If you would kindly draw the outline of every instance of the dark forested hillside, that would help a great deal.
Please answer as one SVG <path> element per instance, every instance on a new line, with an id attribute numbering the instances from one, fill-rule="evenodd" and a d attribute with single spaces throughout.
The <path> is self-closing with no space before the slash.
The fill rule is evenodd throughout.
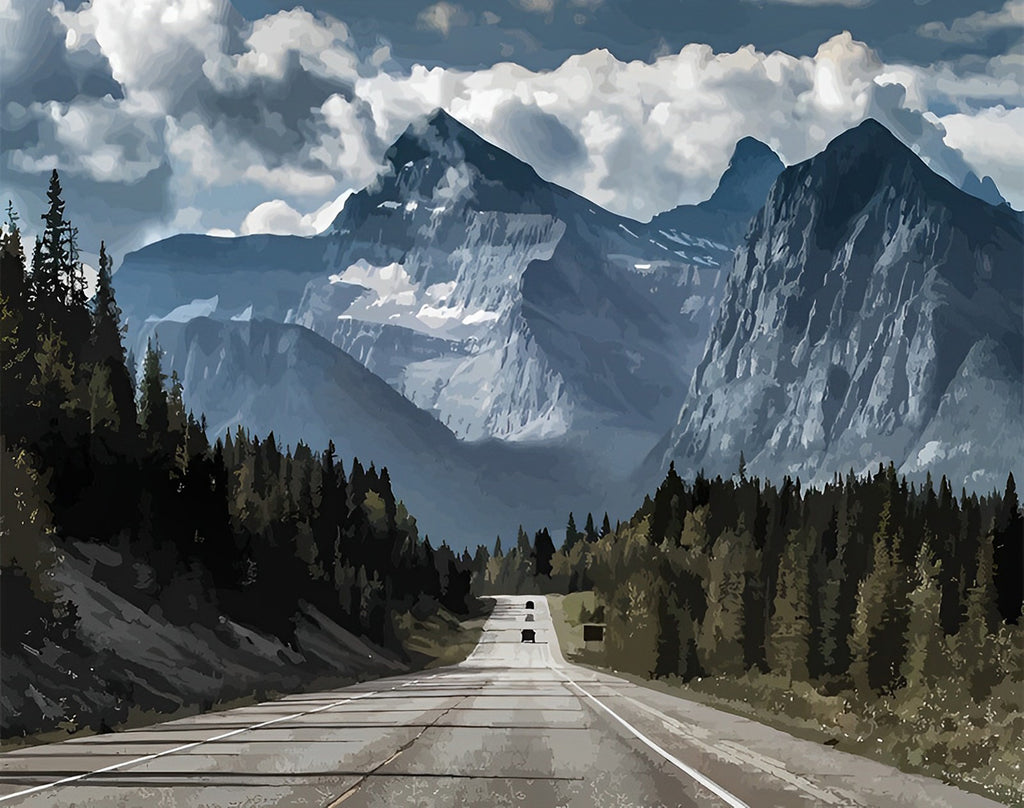
<path id="1" fill-rule="evenodd" d="M 73 599 L 67 591 L 67 566 L 87 558 L 121 558 L 121 586 L 132 606 L 184 626 L 238 624 L 295 651 L 301 643 L 298 634 L 311 614 L 400 654 L 391 618 L 398 612 L 442 607 L 465 613 L 470 575 L 469 556 L 458 557 L 444 544 L 434 549 L 393 492 L 387 468 L 353 459 L 346 469 L 331 443 L 318 452 L 300 442 L 294 449 L 278 445 L 272 433 L 261 439 L 240 430 L 209 443 L 203 418 L 185 411 L 179 379 L 163 374 L 159 347 L 151 343 L 143 360 L 141 378 L 134 379 L 121 341 L 123 331 L 111 279 L 111 260 L 101 245 L 97 292 L 87 301 L 85 271 L 78 257 L 76 232 L 65 212 L 57 172 L 52 173 L 43 233 L 27 262 L 15 211 L 9 210 L 0 245 L 0 361 L 2 372 L 2 641 L 6 675 L 21 657 L 50 649 L 72 690 L 97 684 L 72 672 L 89 661 Z M 12 709 L 10 688 L 5 687 L 4 736 L 54 727 L 68 717 L 62 707 Z M 78 719 L 109 725 L 134 701 L 130 689 L 106 713 Z"/>

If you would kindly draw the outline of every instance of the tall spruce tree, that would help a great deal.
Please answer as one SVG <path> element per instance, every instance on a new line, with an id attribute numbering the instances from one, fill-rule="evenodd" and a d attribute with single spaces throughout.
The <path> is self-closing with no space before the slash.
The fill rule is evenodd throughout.
<path id="1" fill-rule="evenodd" d="M 121 310 L 116 301 L 112 280 L 112 261 L 105 247 L 105 243 L 101 241 L 99 257 L 97 286 L 92 306 L 91 361 L 106 368 L 107 382 L 119 422 L 126 425 L 135 422 L 137 417 L 132 381 L 123 344 L 124 327 L 121 322 Z"/>
<path id="2" fill-rule="evenodd" d="M 751 533 L 742 524 L 737 531 L 726 531 L 715 541 L 708 565 L 708 573 L 705 581 L 707 608 L 700 630 L 698 648 L 703 669 L 711 674 L 741 675 L 746 668 L 746 656 L 743 642 L 746 633 L 748 592 L 751 579 L 760 568 L 760 560 Z"/>
<path id="3" fill-rule="evenodd" d="M 909 596 L 909 616 L 905 641 L 907 650 L 902 670 L 909 691 L 929 691 L 938 679 L 950 673 L 945 638 L 940 619 L 941 597 L 939 582 L 940 563 L 934 560 L 927 544 L 920 547 L 916 563 L 916 584 Z"/>
<path id="4" fill-rule="evenodd" d="M 165 388 L 166 376 L 161 369 L 161 352 L 158 345 L 154 346 L 151 340 L 147 342 L 147 348 L 143 363 L 143 373 L 140 387 L 139 422 L 143 434 L 151 451 L 165 448 L 169 429 L 169 411 L 167 395 Z"/>
<path id="5" fill-rule="evenodd" d="M 552 570 L 552 559 L 555 553 L 555 547 L 547 528 L 543 528 L 535 534 L 534 547 L 534 575 L 550 577 Z"/>
<path id="6" fill-rule="evenodd" d="M 565 540 L 562 549 L 565 554 L 568 554 L 576 543 L 580 540 L 581 536 L 578 530 L 575 522 L 573 513 L 569 512 L 565 535 Z"/>
<path id="7" fill-rule="evenodd" d="M 1021 513 L 1014 476 L 1011 471 L 1008 476 L 1004 493 L 994 529 L 994 583 L 997 595 L 997 606 L 1004 621 L 1018 623 L 1024 604 L 1024 518 Z"/>
<path id="8" fill-rule="evenodd" d="M 30 306 L 29 285 L 17 214 L 9 202 L 7 210 L 7 220 L 0 232 L 0 387 L 3 393 L 2 419 L 4 432 L 10 441 L 17 442 L 26 436 L 31 414 L 28 410 L 27 387 L 34 374 L 34 351 L 37 335 L 37 325 Z"/>
<path id="9" fill-rule="evenodd" d="M 808 676 L 809 643 L 811 635 L 809 577 L 808 572 L 810 564 L 810 538 L 806 529 L 790 532 L 780 563 L 770 624 L 770 633 L 768 647 L 768 661 L 773 671 L 791 680 L 806 680 Z"/>
<path id="10" fill-rule="evenodd" d="M 890 502 L 886 498 L 873 539 L 873 562 L 870 570 L 859 586 L 857 606 L 850 643 L 852 657 L 851 672 L 857 689 L 865 695 L 870 691 L 882 693 L 891 691 L 897 685 L 903 660 L 904 621 L 906 591 L 900 578 L 901 574 L 894 548 L 896 532 L 892 524 Z"/>
<path id="11" fill-rule="evenodd" d="M 65 207 L 58 172 L 53 169 L 47 193 L 48 209 L 42 217 L 44 224 L 43 234 L 38 244 L 38 255 L 34 260 L 32 277 L 36 299 L 41 310 L 50 317 L 58 317 L 68 306 L 70 295 L 69 277 L 72 272 L 71 257 L 67 251 L 67 232 L 69 225 L 65 218 Z"/>

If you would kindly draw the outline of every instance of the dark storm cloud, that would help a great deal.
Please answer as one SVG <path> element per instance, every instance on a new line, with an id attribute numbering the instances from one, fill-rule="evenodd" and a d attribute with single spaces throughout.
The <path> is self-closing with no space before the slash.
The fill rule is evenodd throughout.
<path id="1" fill-rule="evenodd" d="M 403 60 L 471 69 L 510 58 L 532 69 L 552 69 L 569 55 L 603 47 L 622 60 L 649 60 L 655 51 L 675 52 L 690 42 L 708 43 L 717 51 L 730 51 L 749 43 L 764 51 L 781 50 L 794 55 L 812 55 L 822 41 L 844 30 L 869 43 L 884 60 L 927 64 L 971 53 L 996 54 L 1004 51 L 1016 35 L 1011 31 L 994 31 L 977 41 L 921 35 L 921 26 L 950 24 L 969 13 L 997 13 L 1005 0 L 973 0 L 967 8 L 961 0 L 875 0 L 860 4 L 834 2 L 782 2 L 770 0 L 607 0 L 595 3 L 574 3 L 568 0 L 522 4 L 508 0 L 463 4 L 476 13 L 474 25 L 453 26 L 445 37 L 417 25 L 418 15 L 432 3 L 421 0 L 314 0 L 305 7 L 324 10 L 348 22 L 356 35 L 387 40 Z M 235 0 L 236 7 L 250 19 L 289 6 L 280 0 Z M 501 19 L 497 24 L 483 25 L 480 16 L 486 10 Z M 551 11 L 529 12 L 524 6 L 551 7 Z M 525 47 L 517 32 L 527 33 L 531 44 Z"/>
<path id="2" fill-rule="evenodd" d="M 36 0 L 14 0 L 10 7 L 17 20 L 16 25 L 4 26 L 5 34 L 0 44 L 0 95 L 5 109 L 11 102 L 24 106 L 42 99 L 66 102 L 83 95 L 97 98 L 109 94 L 116 98 L 122 97 L 120 85 L 112 78 L 108 62 L 102 54 L 87 49 L 70 53 L 65 46 L 65 30 L 50 12 L 47 4 Z"/>

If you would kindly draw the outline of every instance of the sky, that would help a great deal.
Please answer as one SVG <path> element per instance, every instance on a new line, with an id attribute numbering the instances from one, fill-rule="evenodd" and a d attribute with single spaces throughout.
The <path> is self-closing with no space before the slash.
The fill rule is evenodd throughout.
<path id="1" fill-rule="evenodd" d="M 738 139 L 751 135 L 771 145 L 788 165 L 812 157 L 836 135 L 870 116 L 881 121 L 940 173 L 959 185 L 969 172 L 992 177 L 1014 208 L 1024 209 L 1024 0 L 617 0 L 311 0 L 301 5 L 264 0 L 0 0 L 0 200 L 12 199 L 28 235 L 38 231 L 50 169 L 58 168 L 87 263 L 104 238 L 117 263 L 130 250 L 176 233 L 244 234 L 262 232 L 311 234 L 327 228 L 349 194 L 375 180 L 386 148 L 409 123 L 439 107 L 535 167 L 538 173 L 619 214 L 645 220 L 665 209 L 710 197 Z"/>

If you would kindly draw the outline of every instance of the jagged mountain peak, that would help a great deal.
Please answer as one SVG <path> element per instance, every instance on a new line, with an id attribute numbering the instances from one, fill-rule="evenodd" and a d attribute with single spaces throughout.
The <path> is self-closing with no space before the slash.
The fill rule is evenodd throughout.
<path id="1" fill-rule="evenodd" d="M 682 205 L 653 217 L 651 224 L 656 230 L 695 233 L 712 238 L 729 247 L 738 245 L 746 231 L 748 222 L 763 205 L 774 182 L 785 167 L 778 155 L 767 145 L 753 137 L 744 137 L 736 143 L 732 156 L 715 192 L 709 199 L 697 205 Z"/>
<path id="2" fill-rule="evenodd" d="M 999 206 L 1008 204 L 991 177 L 987 175 L 980 179 L 976 173 L 972 171 L 967 174 L 960 187 L 965 192 L 992 205 Z"/>
<path id="3" fill-rule="evenodd" d="M 418 210 L 417 216 L 465 207 L 481 210 L 551 213 L 553 207 L 552 194 L 560 190 L 546 182 L 527 164 L 485 139 L 443 110 L 438 109 L 429 115 L 410 124 L 388 149 L 384 155 L 385 170 L 376 181 L 351 197 L 332 225 L 331 233 L 338 234 L 356 231 L 368 218 L 389 210 L 404 210 L 408 215 Z"/>
<path id="4" fill-rule="evenodd" d="M 442 167 L 472 167 L 481 179 L 506 185 L 511 192 L 520 193 L 546 185 L 531 166 L 485 139 L 442 109 L 439 108 L 425 118 L 411 123 L 385 154 L 385 160 L 396 175 L 414 165 L 434 162 L 436 170 Z"/>
<path id="5" fill-rule="evenodd" d="M 473 131 L 439 107 L 427 117 L 411 122 L 400 137 L 390 146 L 385 155 L 386 160 L 400 165 L 409 160 L 418 160 L 428 156 L 452 156 L 453 147 L 457 145 L 461 147 L 489 145 Z"/>
<path id="6" fill-rule="evenodd" d="M 929 196 L 947 202 L 955 198 L 971 197 L 932 170 L 916 153 L 880 122 L 869 117 L 858 125 L 840 134 L 827 144 L 823 151 L 793 168 L 809 170 L 815 193 L 841 185 L 844 191 L 828 191 L 836 199 L 845 196 L 849 202 L 868 199 L 873 193 L 882 190 L 895 192 L 897 196 L 909 197 L 915 189 L 924 189 Z M 800 175 L 800 182 L 806 183 L 808 177 Z M 785 188 L 785 192 L 792 192 L 793 188 Z"/>
<path id="7" fill-rule="evenodd" d="M 841 468 L 864 469 L 891 459 L 903 470 L 919 469 L 926 458 L 943 459 L 942 471 L 967 487 L 997 482 L 1010 459 L 1021 456 L 1017 445 L 1000 436 L 1000 448 L 986 461 L 956 447 L 990 445 L 989 425 L 957 412 L 956 405 L 973 386 L 991 399 L 986 406 L 1016 413 L 1019 427 L 1021 318 L 1020 256 L 1023 243 L 1021 218 L 1007 207 L 993 207 L 967 194 L 934 173 L 880 122 L 869 120 L 835 138 L 823 152 L 782 172 L 737 254 L 719 313 L 663 461 L 723 472 L 734 466 L 741 449 L 758 474 L 779 470 L 821 480 Z M 970 358 L 973 350 L 996 358 L 983 364 Z"/>
<path id="8" fill-rule="evenodd" d="M 930 218 L 977 238 L 988 232 L 990 225 L 1005 231 L 1019 234 L 1020 220 L 1007 206 L 994 207 L 963 191 L 933 171 L 908 147 L 877 120 L 868 120 L 834 138 L 822 152 L 788 169 L 780 175 L 759 218 L 765 223 L 787 220 L 792 212 L 813 199 L 816 213 L 812 227 L 818 249 L 830 251 L 847 236 L 860 217 L 872 210 L 879 216 L 897 217 L 912 210 L 914 220 Z"/>
<path id="9" fill-rule="evenodd" d="M 716 190 L 706 204 L 718 210 L 753 212 L 762 205 L 773 182 L 785 167 L 781 160 L 771 147 L 755 138 L 747 136 L 737 142 L 727 168 L 723 174 Z"/>

